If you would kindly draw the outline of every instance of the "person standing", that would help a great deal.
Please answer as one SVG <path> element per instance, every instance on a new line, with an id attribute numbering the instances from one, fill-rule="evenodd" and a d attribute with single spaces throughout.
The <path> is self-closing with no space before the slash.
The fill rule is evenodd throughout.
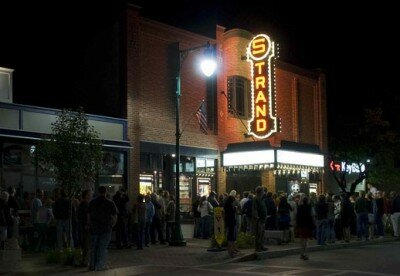
<path id="1" fill-rule="evenodd" d="M 383 196 L 381 191 L 377 191 L 375 195 L 376 210 L 375 217 L 376 232 L 375 233 L 378 238 L 383 238 L 384 234 L 384 227 L 383 223 L 384 209 L 385 209 Z"/>
<path id="2" fill-rule="evenodd" d="M 161 218 L 164 216 L 164 212 L 163 207 L 158 199 L 158 197 L 155 193 L 151 193 L 151 201 L 154 207 L 155 211 L 155 213 L 153 217 L 152 222 L 150 229 L 150 233 L 151 241 L 152 244 L 156 244 L 156 236 L 158 236 L 158 240 L 160 241 L 160 244 L 165 244 L 165 242 L 163 238 L 163 234 L 161 222 Z"/>
<path id="3" fill-rule="evenodd" d="M 267 211 L 266 225 L 265 226 L 266 230 L 276 230 L 277 228 L 277 217 L 276 219 L 277 211 L 277 206 L 273 198 L 273 194 L 270 192 L 268 192 L 264 201 Z"/>
<path id="4" fill-rule="evenodd" d="M 328 210 L 328 206 L 325 200 L 325 195 L 320 194 L 318 198 L 318 201 L 315 206 L 315 209 L 317 221 L 316 223 L 317 225 L 317 244 L 320 245 L 325 245 L 326 238 L 327 220 Z"/>
<path id="5" fill-rule="evenodd" d="M 61 196 L 54 204 L 53 207 L 53 212 L 57 225 L 57 246 L 59 250 L 63 250 L 63 243 L 64 239 L 63 236 L 65 232 L 67 239 L 67 243 L 70 248 L 73 248 L 74 246 L 72 235 L 72 231 L 70 221 L 72 213 L 71 212 L 72 208 L 71 207 L 71 200 L 67 196 L 64 190 L 62 188 L 60 192 Z"/>
<path id="6" fill-rule="evenodd" d="M 267 214 L 267 208 L 263 200 L 264 191 L 263 187 L 259 186 L 256 189 L 256 195 L 254 199 L 253 198 L 252 211 L 252 217 L 253 229 L 255 236 L 255 250 L 259 252 L 267 250 L 263 245 L 265 229 L 265 225 Z"/>
<path id="7" fill-rule="evenodd" d="M 207 197 L 205 196 L 203 196 L 198 207 L 198 211 L 200 212 L 201 216 L 202 234 L 202 238 L 204 239 L 208 239 L 210 236 L 210 227 L 211 213 L 213 209 L 212 205 L 207 201 Z"/>
<path id="8" fill-rule="evenodd" d="M 34 232 L 35 244 L 34 248 L 36 248 L 39 243 L 39 234 L 41 231 L 41 226 L 38 219 L 38 211 L 41 206 L 42 208 L 42 201 L 44 193 L 42 189 L 37 189 L 35 198 L 31 201 L 31 221 L 34 227 Z"/>
<path id="9" fill-rule="evenodd" d="M 297 204 L 295 201 L 295 194 L 294 196 L 290 195 L 288 198 L 288 202 L 291 208 L 290 213 L 289 235 L 289 240 L 290 242 L 294 242 L 295 238 L 296 220 L 297 212 Z"/>
<path id="10" fill-rule="evenodd" d="M 336 217 L 335 213 L 336 211 L 335 204 L 333 200 L 332 195 L 328 194 L 326 197 L 326 202 L 328 206 L 327 220 L 326 237 L 328 243 L 335 243 L 336 238 L 335 225 L 335 217 Z"/>
<path id="11" fill-rule="evenodd" d="M 128 217 L 127 204 L 129 200 L 128 196 L 126 194 L 124 189 L 121 189 L 113 196 L 113 200 L 118 210 L 118 214 L 117 219 L 115 230 L 116 230 L 116 245 L 117 249 L 127 248 L 128 246 L 128 236 L 127 231 L 128 225 Z"/>
<path id="12" fill-rule="evenodd" d="M 229 257 L 234 258 L 239 251 L 236 248 L 235 243 L 237 235 L 236 214 L 236 208 L 237 208 L 234 203 L 236 199 L 233 195 L 230 195 L 225 202 L 224 207 L 225 222 L 227 233 L 227 237 L 228 251 Z"/>
<path id="13" fill-rule="evenodd" d="M 136 227 L 135 226 L 136 232 L 136 243 L 138 251 L 143 249 L 143 245 L 145 242 L 145 234 L 146 212 L 146 204 L 144 201 L 144 196 L 140 193 L 137 197 L 137 202 L 134 204 L 132 212 L 133 216 L 133 222 Z"/>
<path id="14" fill-rule="evenodd" d="M 147 247 L 149 246 L 150 238 L 150 225 L 151 227 L 153 217 L 155 213 L 155 211 L 153 203 L 151 201 L 150 195 L 146 195 L 145 197 L 146 209 L 146 213 L 145 232 L 145 246 Z"/>
<path id="15" fill-rule="evenodd" d="M 88 216 L 89 203 L 92 197 L 92 192 L 89 190 L 84 190 L 82 194 L 82 198 L 78 208 L 78 220 L 80 232 L 81 233 L 80 238 L 80 243 L 82 250 L 83 257 L 81 266 L 82 265 L 87 266 L 88 264 L 88 257 L 90 241 L 89 223 Z"/>
<path id="16" fill-rule="evenodd" d="M 171 236 L 172 236 L 175 223 L 175 200 L 174 195 L 170 194 L 169 197 L 169 201 L 166 207 L 165 215 L 166 225 L 166 239 L 167 243 L 170 243 L 171 241 Z"/>
<path id="17" fill-rule="evenodd" d="M 243 232 L 246 232 L 248 227 L 246 226 L 251 222 L 247 222 L 248 220 L 243 210 L 244 208 L 245 203 L 249 200 L 249 196 L 250 192 L 246 191 L 243 194 L 244 196 L 240 201 L 239 203 L 241 212 L 241 218 L 242 223 L 239 227 L 239 230 Z"/>
<path id="18" fill-rule="evenodd" d="M 8 204 L 7 205 L 9 210 L 8 225 L 7 234 L 8 238 L 14 238 L 18 236 L 18 230 L 19 218 L 18 211 L 20 207 L 17 200 L 15 196 L 16 192 L 15 188 L 10 186 L 7 190 L 9 194 Z"/>
<path id="19" fill-rule="evenodd" d="M 210 219 L 210 235 L 213 236 L 214 234 L 214 208 L 219 207 L 219 203 L 216 199 L 216 193 L 213 191 L 212 191 L 207 199 L 207 200 L 211 205 L 213 208 L 210 213 L 211 218 Z M 223 207 L 222 204 L 221 207 Z"/>
<path id="20" fill-rule="evenodd" d="M 5 242 L 7 238 L 7 218 L 6 214 L 7 210 L 7 204 L 9 196 L 9 195 L 7 192 L 3 191 L 4 192 L 0 192 L 0 249 L 4 249 Z"/>
<path id="21" fill-rule="evenodd" d="M 373 194 L 369 192 L 366 197 L 367 206 L 368 214 L 368 226 L 369 240 L 372 240 L 374 237 L 375 222 L 376 206 L 375 200 L 372 195 Z"/>
<path id="22" fill-rule="evenodd" d="M 348 195 L 344 192 L 341 196 L 341 224 L 343 231 L 343 238 L 346 243 L 350 242 L 350 236 L 351 238 L 350 231 L 351 224 L 353 213 L 354 215 L 354 210 L 353 206 L 350 201 Z"/>
<path id="23" fill-rule="evenodd" d="M 198 194 L 192 204 L 192 212 L 194 220 L 194 227 L 193 238 L 200 238 L 202 234 L 201 227 L 201 215 L 199 211 L 198 212 L 198 207 L 200 203 L 201 198 Z"/>
<path id="24" fill-rule="evenodd" d="M 44 193 L 43 190 L 39 189 L 37 189 L 35 198 L 32 200 L 31 205 L 31 219 L 33 224 L 37 223 L 37 212 L 39 208 L 43 205 L 42 202 L 43 197 Z"/>
<path id="25" fill-rule="evenodd" d="M 290 216 L 290 211 L 292 211 L 292 209 L 287 200 L 287 199 L 286 195 L 282 195 L 280 199 L 280 202 L 278 207 L 279 221 L 279 230 L 283 230 L 283 239 L 282 243 L 288 243 L 289 241 L 289 236 Z"/>
<path id="26" fill-rule="evenodd" d="M 308 239 L 313 238 L 314 220 L 314 216 L 311 205 L 309 203 L 308 197 L 304 197 L 300 203 L 297 209 L 296 220 L 298 235 L 300 239 L 301 253 L 300 258 L 303 260 L 307 260 L 310 258 L 306 254 Z"/>
<path id="27" fill-rule="evenodd" d="M 253 194 L 249 194 L 248 196 L 248 200 L 245 203 L 242 209 L 242 212 L 244 216 L 246 224 L 245 222 L 246 229 L 245 230 L 245 231 L 247 234 L 251 234 L 252 232 L 252 212 L 253 196 L 254 198 Z"/>
<path id="28" fill-rule="evenodd" d="M 394 237 L 400 237 L 400 227 L 399 223 L 400 215 L 400 196 L 397 192 L 393 192 L 390 194 L 394 195 L 392 197 L 391 217 L 391 218 L 393 229 L 394 234 L 393 232 Z"/>
<path id="29" fill-rule="evenodd" d="M 356 213 L 357 217 L 357 232 L 358 240 L 361 240 L 363 236 L 367 241 L 368 239 L 368 216 L 367 201 L 365 197 L 365 191 L 360 191 L 359 193 L 359 197 L 356 201 L 354 205 L 354 209 Z"/>
<path id="30" fill-rule="evenodd" d="M 98 190 L 99 194 L 96 198 L 89 203 L 88 213 L 89 215 L 89 226 L 91 237 L 91 242 L 90 261 L 89 270 L 94 270 L 98 271 L 107 269 L 107 248 L 111 238 L 112 228 L 116 223 L 118 211 L 113 201 L 109 200 L 106 196 L 107 190 L 105 186 L 100 186 Z"/>
<path id="31" fill-rule="evenodd" d="M 43 205 L 38 209 L 37 215 L 38 235 L 38 241 L 35 250 L 36 252 L 40 252 L 45 249 L 48 249 L 51 243 L 50 244 L 49 237 L 49 231 L 48 227 L 52 221 L 53 221 L 54 217 L 52 210 L 52 201 L 48 199 L 47 199 Z"/>
<path id="32" fill-rule="evenodd" d="M 342 222 L 341 223 L 342 220 L 341 215 L 342 203 L 339 196 L 338 195 L 334 195 L 333 197 L 334 207 L 334 213 L 335 217 L 334 224 L 334 230 L 336 239 L 343 239 Z"/>

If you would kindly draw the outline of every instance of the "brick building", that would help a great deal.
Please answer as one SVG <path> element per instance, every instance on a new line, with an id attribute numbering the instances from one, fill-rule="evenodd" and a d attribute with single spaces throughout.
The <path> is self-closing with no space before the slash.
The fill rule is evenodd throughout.
<path id="1" fill-rule="evenodd" d="M 181 72 L 181 126 L 184 130 L 181 137 L 181 203 L 183 211 L 188 211 L 193 195 L 207 193 L 212 189 L 220 193 L 235 189 L 241 192 L 252 189 L 258 185 L 267 186 L 269 190 L 290 192 L 294 185 L 305 192 L 324 189 L 324 155 L 327 151 L 327 134 L 325 76 L 321 72 L 308 70 L 277 60 L 271 68 L 273 94 L 271 111 L 277 119 L 277 132 L 262 140 L 247 134 L 247 122 L 251 117 L 251 78 L 250 64 L 246 59 L 246 49 L 255 34 L 239 29 L 228 30 L 217 25 L 215 38 L 206 37 L 141 17 L 139 7 L 128 6 L 125 23 L 126 75 L 126 112 L 128 123 L 128 136 L 133 147 L 128 158 L 128 183 L 131 194 L 162 188 L 174 191 L 175 115 L 175 81 L 178 59 L 182 57 L 179 51 L 208 43 L 215 45 L 218 68 L 215 76 L 207 79 L 198 70 L 198 63 L 203 53 L 202 49 L 188 53 L 182 60 Z M 208 136 L 201 132 L 195 114 L 203 98 L 207 108 Z M 237 162 L 238 157 L 248 154 L 262 155 L 260 151 L 268 151 L 272 159 L 258 163 Z M 310 157 L 319 159 L 317 163 L 306 159 Z M 226 163 L 228 152 L 233 159 Z"/>

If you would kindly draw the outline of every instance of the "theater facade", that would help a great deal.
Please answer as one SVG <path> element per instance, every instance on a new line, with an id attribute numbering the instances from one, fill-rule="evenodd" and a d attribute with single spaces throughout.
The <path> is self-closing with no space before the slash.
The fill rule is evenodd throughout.
<path id="1" fill-rule="evenodd" d="M 128 6 L 125 23 L 126 37 L 126 74 L 127 84 L 126 99 L 129 140 L 133 147 L 128 158 L 128 175 L 130 190 L 133 194 L 150 192 L 160 188 L 175 192 L 175 85 L 177 59 L 180 59 L 181 95 L 181 127 L 180 190 L 182 211 L 189 211 L 195 195 L 207 195 L 212 189 L 221 194 L 234 189 L 241 193 L 250 190 L 261 184 L 273 192 L 323 192 L 325 188 L 325 173 L 327 146 L 327 134 L 325 74 L 318 70 L 308 70 L 279 60 L 279 51 L 290 51 L 289 45 L 280 45 L 267 33 L 260 34 L 241 29 L 228 29 L 216 25 L 215 37 L 207 37 L 142 17 L 138 7 Z M 209 78 L 202 77 L 197 65 L 204 52 L 200 50 L 192 51 L 182 56 L 183 50 L 207 44 L 213 45 L 218 65 L 216 74 Z M 206 103 L 208 135 L 202 132 L 195 114 L 203 99 Z"/>

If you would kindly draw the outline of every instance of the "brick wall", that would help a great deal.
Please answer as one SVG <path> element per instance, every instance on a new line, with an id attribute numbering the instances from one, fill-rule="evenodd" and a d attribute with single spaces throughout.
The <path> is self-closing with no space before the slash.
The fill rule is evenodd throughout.
<path id="1" fill-rule="evenodd" d="M 268 192 L 272 192 L 272 193 L 276 192 L 275 177 L 275 176 L 273 173 L 273 171 L 262 171 L 261 176 L 261 180 L 262 186 L 267 188 Z"/>
<path id="2" fill-rule="evenodd" d="M 138 8 L 129 5 L 127 16 L 126 36 L 127 60 L 127 110 L 129 126 L 129 138 L 133 146 L 129 157 L 128 170 L 129 185 L 132 193 L 137 194 L 138 190 L 140 163 L 140 141 L 145 141 L 169 144 L 175 144 L 175 97 L 177 64 L 179 57 L 179 50 L 204 45 L 209 41 L 213 44 L 215 40 L 195 34 L 140 17 Z M 180 74 L 181 78 L 181 85 L 180 126 L 184 131 L 179 142 L 183 146 L 201 147 L 212 149 L 218 149 L 217 136 L 212 134 L 206 135 L 201 132 L 195 113 L 202 100 L 206 98 L 206 79 L 197 68 L 203 49 L 189 53 L 182 61 Z"/>

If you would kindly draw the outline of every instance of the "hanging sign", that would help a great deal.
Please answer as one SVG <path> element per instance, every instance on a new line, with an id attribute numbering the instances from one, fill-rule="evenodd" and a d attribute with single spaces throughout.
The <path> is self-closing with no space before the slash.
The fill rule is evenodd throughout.
<path id="1" fill-rule="evenodd" d="M 249 44 L 247 50 L 247 60 L 251 65 L 252 84 L 251 87 L 252 116 L 248 123 L 248 130 L 249 134 L 261 139 L 267 138 L 276 133 L 278 128 L 277 123 L 277 119 L 274 115 L 274 108 L 275 94 L 271 70 L 272 70 L 271 64 L 274 60 L 275 52 L 274 42 L 265 34 L 259 34 L 252 39 Z"/>

